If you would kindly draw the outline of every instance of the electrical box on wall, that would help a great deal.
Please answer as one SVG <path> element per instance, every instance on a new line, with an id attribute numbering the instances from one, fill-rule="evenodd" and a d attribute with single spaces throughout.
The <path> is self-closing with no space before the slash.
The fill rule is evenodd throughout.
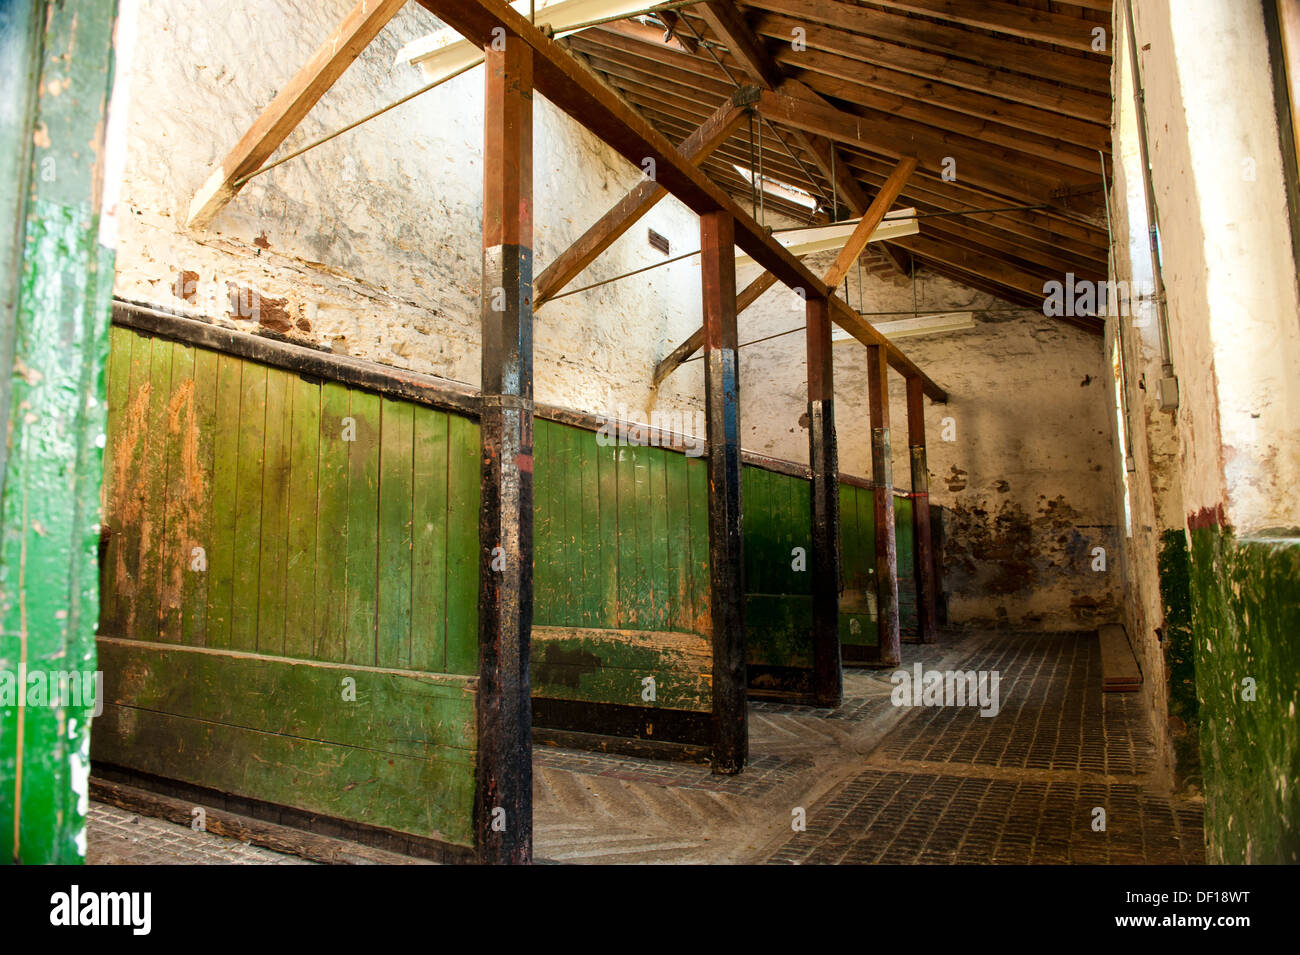
<path id="1" fill-rule="evenodd" d="M 1174 375 L 1160 379 L 1157 386 L 1157 395 L 1161 411 L 1176 411 L 1179 405 L 1178 380 Z"/>

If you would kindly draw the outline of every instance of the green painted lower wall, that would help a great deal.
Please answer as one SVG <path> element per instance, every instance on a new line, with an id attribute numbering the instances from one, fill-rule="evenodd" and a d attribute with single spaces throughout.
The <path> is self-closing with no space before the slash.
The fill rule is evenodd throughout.
<path id="1" fill-rule="evenodd" d="M 1210 861 L 1225 863 L 1295 863 L 1300 861 L 1300 553 L 1300 541 L 1239 540 L 1223 527 L 1199 527 L 1191 532 L 1190 568 L 1191 618 L 1195 639 L 1195 679 L 1199 697 L 1200 743 L 1206 802 L 1205 828 Z"/>
<path id="2" fill-rule="evenodd" d="M 459 845 L 472 844 L 478 579 L 479 437 L 476 420 L 119 327 L 112 329 L 104 502 L 105 526 L 99 642 L 107 705 L 94 727 L 91 756 L 97 761 L 242 796 Z"/>
<path id="3" fill-rule="evenodd" d="M 1169 734 L 1174 753 L 1176 784 L 1180 789 L 1201 785 L 1199 737 L 1200 721 L 1196 682 L 1195 641 L 1192 621 L 1191 566 L 1186 534 L 1179 528 L 1161 534 L 1158 562 L 1161 595 L 1164 613 L 1163 649 L 1166 668 Z"/>

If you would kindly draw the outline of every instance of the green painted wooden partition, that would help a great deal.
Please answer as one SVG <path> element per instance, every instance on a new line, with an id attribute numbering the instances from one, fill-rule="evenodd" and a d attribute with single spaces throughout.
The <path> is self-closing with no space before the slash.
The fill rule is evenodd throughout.
<path id="1" fill-rule="evenodd" d="M 540 419 L 535 423 L 535 601 L 531 672 L 534 698 L 643 707 L 646 677 L 655 680 L 654 708 L 704 713 L 711 709 L 710 593 L 707 524 L 707 476 L 703 461 L 670 449 L 650 446 L 605 446 L 592 430 Z"/>
<path id="2" fill-rule="evenodd" d="M 747 656 L 753 690 L 774 695 L 800 697 L 810 691 L 812 613 L 810 549 L 810 482 L 805 478 L 747 464 L 744 471 L 744 511 Z M 876 603 L 873 491 L 857 482 L 840 481 L 840 538 L 841 560 L 840 635 L 845 660 L 868 660 L 878 642 Z M 912 578 L 913 533 L 910 498 L 895 495 L 900 596 L 904 623 L 915 629 L 915 590 Z M 797 564 L 795 548 L 803 548 L 804 562 Z"/>
<path id="3" fill-rule="evenodd" d="M 319 381 L 257 361 L 117 326 L 112 331 L 100 638 L 107 704 L 93 739 L 96 760 L 202 787 L 462 845 L 472 840 L 478 582 L 479 434 L 474 418 L 333 381 Z M 563 723 L 577 713 L 587 732 L 671 734 L 674 724 L 692 742 L 707 738 L 711 674 L 706 472 L 703 460 L 663 447 L 605 446 L 593 430 L 539 418 L 535 428 L 535 561 L 532 684 L 538 711 Z M 811 665 L 811 568 L 795 569 L 793 549 L 809 547 L 809 481 L 752 464 L 743 470 L 750 679 L 761 690 L 767 670 L 806 671 Z M 871 491 L 841 484 L 845 595 L 840 630 L 846 648 L 875 643 Z M 899 563 L 910 567 L 910 518 L 899 499 Z"/>
<path id="4" fill-rule="evenodd" d="M 450 413 L 117 327 L 112 332 L 109 373 L 109 421 L 104 503 L 108 535 L 101 566 L 103 598 L 99 643 L 107 703 L 93 735 L 92 756 L 100 761 L 213 789 L 461 845 L 471 844 L 476 708 L 472 676 L 477 669 L 478 423 Z"/>

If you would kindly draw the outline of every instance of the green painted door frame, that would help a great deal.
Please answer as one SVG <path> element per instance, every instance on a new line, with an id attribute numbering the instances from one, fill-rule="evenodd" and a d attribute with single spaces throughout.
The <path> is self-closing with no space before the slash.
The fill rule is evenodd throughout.
<path id="1" fill-rule="evenodd" d="M 0 0 L 0 405 L 9 437 L 0 450 L 0 862 L 71 863 L 84 861 L 90 731 L 95 665 L 94 631 L 98 612 L 97 547 L 105 408 L 105 375 L 114 254 L 100 243 L 100 195 L 104 172 L 107 103 L 111 85 L 115 0 Z"/>

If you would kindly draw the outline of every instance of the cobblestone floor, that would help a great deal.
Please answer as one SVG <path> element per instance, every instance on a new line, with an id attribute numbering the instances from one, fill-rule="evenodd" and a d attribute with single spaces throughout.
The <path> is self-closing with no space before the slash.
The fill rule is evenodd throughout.
<path id="1" fill-rule="evenodd" d="M 306 865 L 314 864 L 296 856 L 278 853 L 159 819 L 139 815 L 111 805 L 91 802 L 88 820 L 87 863 L 95 865 L 247 865 L 251 864 Z"/>

